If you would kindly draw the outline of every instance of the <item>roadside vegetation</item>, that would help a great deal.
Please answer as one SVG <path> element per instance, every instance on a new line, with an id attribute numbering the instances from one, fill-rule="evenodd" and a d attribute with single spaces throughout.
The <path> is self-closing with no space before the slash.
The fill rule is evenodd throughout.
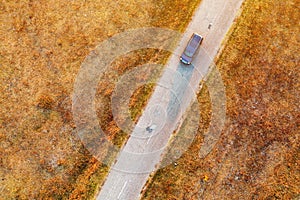
<path id="1" fill-rule="evenodd" d="M 68 2 L 54 1 L 32 1 L 27 0 L 18 2 L 12 1 L 0 1 L 0 41 L 0 178 L 0 187 L 1 199 L 88 199 L 93 198 L 105 176 L 108 169 L 94 158 L 89 153 L 82 145 L 76 134 L 71 111 L 71 97 L 75 78 L 83 60 L 99 43 L 112 36 L 128 29 L 153 26 L 168 28 L 180 31 L 184 30 L 200 0 L 173 0 L 153 1 L 145 0 L 135 1 L 131 0 L 75 1 Z M 102 103 L 97 110 L 101 126 L 112 141 L 121 146 L 127 136 L 120 131 L 113 120 L 110 105 L 112 92 L 117 79 L 128 70 L 148 62 L 164 63 L 169 54 L 150 49 L 130 53 L 115 61 L 111 66 L 113 70 L 106 73 L 98 87 L 96 100 Z M 152 84 L 139 89 L 132 97 L 130 106 L 132 119 L 137 120 L 153 88 Z"/>
<path id="2" fill-rule="evenodd" d="M 227 117 L 225 127 L 212 152 L 203 159 L 199 159 L 199 151 L 203 143 L 203 135 L 209 126 L 211 115 L 211 108 L 208 91 L 205 85 L 198 95 L 199 107 L 201 114 L 201 120 L 199 124 L 198 133 L 190 147 L 175 163 L 157 171 L 152 178 L 144 195 L 143 200 L 189 199 L 299 199 L 300 184 L 300 162 L 299 105 L 300 99 L 299 92 L 300 88 L 299 47 L 299 20 L 300 16 L 299 9 L 299 1 L 295 0 L 280 1 L 276 0 L 245 0 L 242 12 L 224 43 L 224 47 L 216 61 L 217 67 L 221 74 L 226 88 L 227 104 Z"/>

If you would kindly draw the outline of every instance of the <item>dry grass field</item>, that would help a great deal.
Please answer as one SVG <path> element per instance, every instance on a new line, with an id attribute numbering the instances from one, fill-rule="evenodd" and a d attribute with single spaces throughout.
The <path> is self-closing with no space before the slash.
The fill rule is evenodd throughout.
<path id="1" fill-rule="evenodd" d="M 203 134 L 208 127 L 211 115 L 211 107 L 207 88 L 203 87 L 198 96 L 202 119 L 200 123 L 197 136 L 188 150 L 178 159 L 177 163 L 160 170 L 154 175 L 144 196 L 143 200 L 208 199 L 285 199 L 300 199 L 300 189 L 300 111 L 299 106 L 300 98 L 299 93 L 300 89 L 299 46 L 300 39 L 299 34 L 300 2 L 296 0 L 246 0 L 243 6 L 243 11 L 225 42 L 225 47 L 216 62 L 225 84 L 227 100 L 227 115 L 226 124 L 221 136 L 212 152 L 205 159 L 200 159 L 198 155 L 203 141 Z"/>
<path id="2" fill-rule="evenodd" d="M 84 1 L 33 1 L 29 0 L 11 1 L 0 0 L 0 149 L 0 199 L 88 199 L 93 197 L 108 169 L 91 156 L 85 149 L 76 135 L 71 109 L 72 104 L 71 99 L 74 81 L 83 60 L 99 43 L 112 36 L 128 29 L 153 26 L 169 28 L 180 31 L 184 30 L 200 0 L 121 0 L 113 1 L 109 0 L 95 1 L 90 0 Z M 112 118 L 110 103 L 110 98 L 115 82 L 111 81 L 111 75 L 120 76 L 133 67 L 149 62 L 163 63 L 169 53 L 153 50 L 141 50 L 130 54 L 116 60 L 111 68 L 115 71 L 108 73 L 99 84 L 97 96 L 102 102 L 103 107 L 98 112 L 100 124 L 110 138 L 121 145 L 126 135 L 121 135 Z M 137 91 L 131 102 L 132 118 L 137 120 L 141 109 L 144 105 L 152 87 L 147 86 Z"/>

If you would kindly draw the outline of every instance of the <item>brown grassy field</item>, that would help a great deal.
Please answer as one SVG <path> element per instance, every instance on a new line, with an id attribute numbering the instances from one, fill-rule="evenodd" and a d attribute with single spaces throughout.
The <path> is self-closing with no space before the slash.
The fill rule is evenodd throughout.
<path id="1" fill-rule="evenodd" d="M 91 156 L 85 149 L 76 135 L 71 109 L 71 97 L 74 81 L 83 60 L 100 42 L 116 34 L 128 29 L 153 26 L 169 28 L 180 31 L 184 30 L 195 8 L 201 0 L 165 0 L 161 1 L 153 0 L 123 0 L 111 1 L 107 0 L 97 1 L 32 1 L 28 0 L 16 1 L 8 1 L 0 0 L 0 9 L 0 107 L 0 199 L 89 199 L 95 195 L 103 178 L 107 172 L 107 168 Z M 126 135 L 120 135 L 120 130 L 116 127 L 112 118 L 110 103 L 110 96 L 116 82 L 111 82 L 111 75 L 120 76 L 133 67 L 149 62 L 163 63 L 169 53 L 155 50 L 142 50 L 130 54 L 116 60 L 111 68 L 115 71 L 108 72 L 99 84 L 97 96 L 102 102 L 103 107 L 98 112 L 100 125 L 115 143 L 121 145 Z M 130 105 L 132 110 L 132 118 L 137 119 L 147 99 L 152 87 L 148 86 L 141 89 L 134 95 Z"/>
<path id="2" fill-rule="evenodd" d="M 299 57 L 300 53 L 299 46 L 299 20 L 300 16 L 299 9 L 299 1 L 295 0 L 280 1 L 276 0 L 246 0 L 243 6 L 243 12 L 232 29 L 225 42 L 225 47 L 219 56 L 216 62 L 226 87 L 227 105 L 227 115 L 226 124 L 221 136 L 212 152 L 205 159 L 200 159 L 198 155 L 203 141 L 203 134 L 208 127 L 211 115 L 211 108 L 208 91 L 206 87 L 201 90 L 198 97 L 202 119 L 200 123 L 197 136 L 188 150 L 173 164 L 161 169 L 154 175 L 144 196 L 143 200 L 211 199 L 300 199 L 300 137 L 299 129 L 300 121 L 299 102 L 300 78 Z"/>

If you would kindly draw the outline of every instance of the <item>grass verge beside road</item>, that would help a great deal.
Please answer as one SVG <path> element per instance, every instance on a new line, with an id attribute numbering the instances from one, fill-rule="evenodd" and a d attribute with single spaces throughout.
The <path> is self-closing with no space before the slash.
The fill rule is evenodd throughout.
<path id="1" fill-rule="evenodd" d="M 227 99 L 227 118 L 225 127 L 220 138 L 212 152 L 205 159 L 200 159 L 198 155 L 203 141 L 203 135 L 209 125 L 211 112 L 208 92 L 205 87 L 200 91 L 198 98 L 202 119 L 199 123 L 198 134 L 188 150 L 173 164 L 159 170 L 152 179 L 142 199 L 196 199 L 292 199 L 299 197 L 300 185 L 300 168 L 299 101 L 300 76 L 299 61 L 299 11 L 299 2 L 295 0 L 280 1 L 262 0 L 246 0 L 243 6 L 243 12 L 236 22 L 231 34 L 226 41 L 225 46 L 217 61 L 217 66 L 225 83 Z"/>
<path id="2" fill-rule="evenodd" d="M 71 109 L 72 104 L 71 99 L 74 81 L 83 60 L 98 44 L 116 34 L 129 29 L 153 26 L 168 28 L 180 31 L 184 30 L 200 0 L 177 0 L 151 1 L 147 0 L 135 1 L 131 0 L 75 1 L 68 2 L 58 1 L 24 1 L 19 2 L 9 1 L 0 1 L 0 18 L 1 22 L 0 31 L 0 107 L 0 178 L 1 198 L 6 199 L 88 199 L 93 198 L 105 176 L 108 169 L 90 155 L 82 145 L 76 134 Z M 113 120 L 110 105 L 110 96 L 115 84 L 111 76 L 116 79 L 129 70 L 149 61 L 163 64 L 169 53 L 152 50 L 145 50 L 132 53 L 116 60 L 112 67 L 113 72 L 109 71 L 99 84 L 97 96 L 101 102 L 102 107 L 98 109 L 99 122 L 106 133 L 115 143 L 121 146 L 126 136 L 120 132 Z M 145 87 L 142 96 L 134 94 L 133 97 L 139 100 L 131 105 L 133 119 L 137 118 L 153 87 Z"/>

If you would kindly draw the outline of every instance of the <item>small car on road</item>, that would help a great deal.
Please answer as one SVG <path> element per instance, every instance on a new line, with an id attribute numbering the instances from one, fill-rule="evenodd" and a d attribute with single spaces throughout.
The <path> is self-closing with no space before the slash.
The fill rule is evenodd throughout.
<path id="1" fill-rule="evenodd" d="M 197 50 L 201 44 L 203 40 L 203 37 L 200 35 L 194 32 L 190 39 L 185 49 L 180 58 L 180 61 L 185 64 L 188 65 L 190 65 L 192 61 L 193 57 L 195 54 Z"/>

